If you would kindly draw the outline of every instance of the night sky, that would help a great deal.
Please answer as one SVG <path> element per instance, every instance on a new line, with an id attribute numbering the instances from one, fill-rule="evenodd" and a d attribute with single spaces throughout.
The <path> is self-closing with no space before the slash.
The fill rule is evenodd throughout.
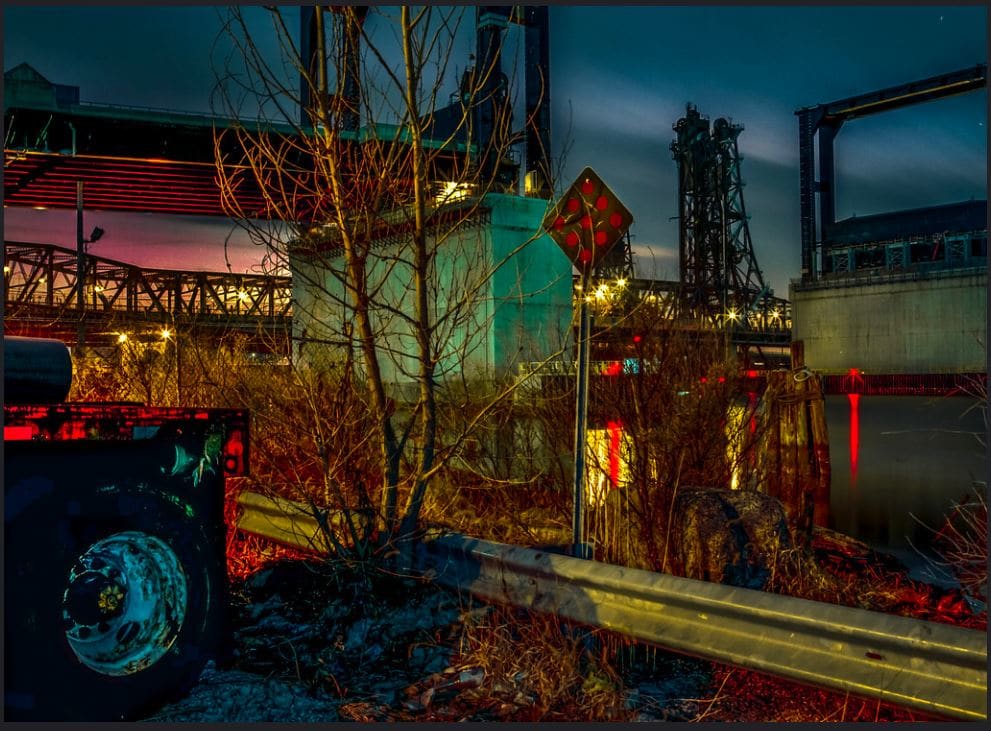
<path id="1" fill-rule="evenodd" d="M 747 210 L 758 261 L 776 295 L 787 296 L 788 280 L 799 275 L 798 131 L 796 109 L 964 68 L 987 60 L 987 8 L 978 6 L 770 7 L 555 7 L 551 9 L 551 85 L 554 156 L 564 165 L 560 184 L 567 185 L 585 165 L 591 165 L 618 194 L 636 218 L 632 230 L 640 276 L 677 277 L 677 168 L 671 157 L 672 127 L 690 102 L 712 120 L 724 116 L 745 127 L 739 139 Z M 210 7 L 8 7 L 3 8 L 4 69 L 26 61 L 53 82 L 79 86 L 82 101 L 208 112 L 214 79 L 210 53 L 219 28 L 218 12 Z M 981 91 L 846 123 L 836 140 L 837 218 L 987 197 L 987 94 Z M 85 220 L 108 231 L 93 252 L 150 266 L 225 270 L 224 240 L 231 226 L 223 222 L 91 211 Z M 73 244 L 76 235 L 73 212 L 5 209 L 5 239 Z M 261 251 L 234 240 L 229 261 L 235 271 L 246 271 L 261 257 Z M 472 46 L 467 39 L 458 45 L 463 69 Z M 299 27 L 295 10 L 286 8 L 290 28 Z"/>

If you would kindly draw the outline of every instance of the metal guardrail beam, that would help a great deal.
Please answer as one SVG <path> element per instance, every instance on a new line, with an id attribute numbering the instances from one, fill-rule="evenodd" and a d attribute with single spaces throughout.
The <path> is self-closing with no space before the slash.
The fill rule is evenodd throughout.
<path id="1" fill-rule="evenodd" d="M 430 572 L 440 584 L 485 599 L 557 615 L 585 625 L 599 627 L 669 649 L 814 685 L 871 697 L 934 714 L 968 720 L 987 719 L 987 636 L 985 632 L 617 566 L 450 534 L 427 541 L 417 547 L 417 569 Z M 296 504 L 244 494 L 238 500 L 245 509 L 237 527 L 298 547 L 312 548 L 317 522 Z M 283 511 L 281 520 L 267 511 Z"/>
<path id="2" fill-rule="evenodd" d="M 271 497 L 249 492 L 239 494 L 238 503 L 243 509 L 236 522 L 236 528 L 299 548 L 320 553 L 329 553 L 333 547 L 311 508 L 306 504 L 277 497 Z M 341 513 L 329 512 L 325 517 L 330 528 L 338 535 L 345 526 Z"/>

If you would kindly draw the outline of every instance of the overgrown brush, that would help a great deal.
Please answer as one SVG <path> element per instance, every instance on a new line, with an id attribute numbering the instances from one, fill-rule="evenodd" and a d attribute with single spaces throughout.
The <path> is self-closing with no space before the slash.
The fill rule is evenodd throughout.
<path id="1" fill-rule="evenodd" d="M 531 613 L 501 607 L 468 615 L 459 646 L 459 659 L 462 665 L 484 669 L 485 678 L 481 694 L 494 701 L 513 704 L 503 720 L 524 721 L 600 721 L 629 719 L 632 714 L 626 709 L 623 682 L 603 651 L 596 650 L 595 633 L 566 626 L 554 616 Z"/>

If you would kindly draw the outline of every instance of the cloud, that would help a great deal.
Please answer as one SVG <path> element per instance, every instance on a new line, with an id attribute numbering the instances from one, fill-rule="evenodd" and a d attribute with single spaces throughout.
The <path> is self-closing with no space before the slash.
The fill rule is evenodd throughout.
<path id="1" fill-rule="evenodd" d="M 674 249 L 666 245 L 643 243 L 633 243 L 631 247 L 636 273 L 639 278 L 662 280 L 677 280 L 679 271 L 679 256 L 676 242 Z"/>
<path id="2" fill-rule="evenodd" d="M 555 110 L 555 117 L 566 124 L 572 114 L 575 128 L 592 130 L 610 143 L 616 135 L 629 138 L 667 140 L 674 138 L 671 127 L 684 112 L 684 102 L 661 92 L 654 86 L 610 73 L 579 68 L 574 75 L 581 83 L 562 80 L 555 90 L 555 102 L 561 107 Z"/>

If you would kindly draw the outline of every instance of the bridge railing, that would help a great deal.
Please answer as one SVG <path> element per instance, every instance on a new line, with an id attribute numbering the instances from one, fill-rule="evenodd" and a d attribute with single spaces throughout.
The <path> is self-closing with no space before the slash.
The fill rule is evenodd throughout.
<path id="1" fill-rule="evenodd" d="M 199 316 L 248 320 L 261 318 L 286 319 L 292 316 L 291 278 L 287 276 L 276 276 L 156 269 L 145 268 L 86 254 L 82 281 L 79 277 L 76 251 L 55 245 L 5 242 L 4 297 L 8 316 L 15 316 L 19 305 L 43 306 L 77 314 L 79 286 L 83 286 L 83 310 L 92 313 L 128 313 L 144 317 L 157 314 L 171 320 L 194 319 Z"/>

